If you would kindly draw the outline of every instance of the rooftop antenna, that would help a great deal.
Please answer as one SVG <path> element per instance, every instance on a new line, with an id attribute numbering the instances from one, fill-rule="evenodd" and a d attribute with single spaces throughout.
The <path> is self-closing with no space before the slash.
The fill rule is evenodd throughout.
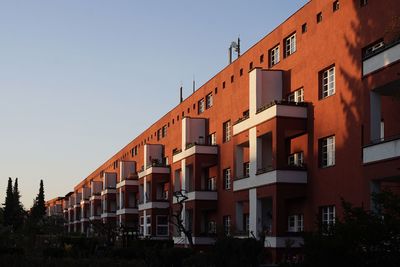
<path id="1" fill-rule="evenodd" d="M 236 52 L 237 54 L 237 58 L 241 57 L 240 56 L 240 37 L 238 37 L 237 42 L 233 41 L 231 44 L 229 48 L 229 64 L 233 63 L 232 62 L 232 56 L 233 52 Z"/>
<path id="2" fill-rule="evenodd" d="M 180 103 L 184 102 L 183 101 L 183 89 L 182 80 L 180 83 Z"/>
<path id="3" fill-rule="evenodd" d="M 193 94 L 195 91 L 195 76 L 193 73 Z"/>

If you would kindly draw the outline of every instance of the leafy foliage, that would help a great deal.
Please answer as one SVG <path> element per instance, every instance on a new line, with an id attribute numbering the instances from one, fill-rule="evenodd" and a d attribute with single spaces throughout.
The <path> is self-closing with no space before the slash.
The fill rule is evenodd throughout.
<path id="1" fill-rule="evenodd" d="M 346 201 L 342 201 L 344 212 L 342 220 L 338 220 L 334 227 L 332 227 L 329 233 L 319 231 L 305 236 L 305 266 L 387 266 L 397 266 L 400 261 L 400 196 L 387 192 L 377 194 L 373 195 L 373 199 L 376 205 L 376 210 L 372 211 L 367 211 L 361 207 L 354 207 Z"/>

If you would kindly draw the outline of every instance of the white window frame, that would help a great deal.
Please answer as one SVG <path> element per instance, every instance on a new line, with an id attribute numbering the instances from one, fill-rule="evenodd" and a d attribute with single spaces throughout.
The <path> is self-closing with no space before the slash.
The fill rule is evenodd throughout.
<path id="1" fill-rule="evenodd" d="M 204 98 L 203 98 L 199 100 L 198 103 L 198 114 L 200 114 L 204 112 L 205 110 L 205 102 Z"/>
<path id="2" fill-rule="evenodd" d="M 335 224 L 336 216 L 336 212 L 334 204 L 329 206 L 325 206 L 321 207 L 321 221 L 322 225 L 327 226 L 333 225 Z"/>
<path id="3" fill-rule="evenodd" d="M 215 133 L 211 133 L 209 136 L 209 144 L 211 145 L 215 145 L 217 144 L 216 139 L 216 133 L 214 132 Z"/>
<path id="4" fill-rule="evenodd" d="M 288 161 L 288 165 L 291 166 L 303 166 L 304 158 L 303 152 L 301 151 L 302 152 L 297 152 L 290 155 L 289 154 Z"/>
<path id="5" fill-rule="evenodd" d="M 321 80 L 321 97 L 322 99 L 330 96 L 335 94 L 335 66 L 333 66 L 328 69 L 323 71 L 322 73 Z"/>
<path id="6" fill-rule="evenodd" d="M 207 229 L 209 234 L 215 234 L 216 232 L 216 222 L 214 220 L 210 220 L 209 222 L 208 220 L 208 229 Z"/>
<path id="7" fill-rule="evenodd" d="M 293 34 L 286 38 L 285 41 L 285 57 L 287 57 L 296 52 L 296 33 L 293 33 Z"/>
<path id="8" fill-rule="evenodd" d="M 324 167 L 334 166 L 335 164 L 335 137 L 334 135 L 322 139 L 321 142 L 321 166 Z"/>
<path id="9" fill-rule="evenodd" d="M 302 214 L 296 214 L 288 216 L 288 232 L 303 232 L 304 230 L 304 215 Z"/>
<path id="10" fill-rule="evenodd" d="M 231 227 L 231 216 L 229 215 L 223 217 L 223 221 L 224 233 L 229 236 L 230 235 Z"/>
<path id="11" fill-rule="evenodd" d="M 146 235 L 149 236 L 151 236 L 151 215 L 147 215 L 146 217 L 145 226 L 147 230 L 147 231 Z"/>
<path id="12" fill-rule="evenodd" d="M 230 190 L 231 188 L 231 169 L 229 168 L 227 168 L 223 170 L 223 174 L 224 180 L 223 178 L 224 184 L 224 189 L 226 190 Z"/>
<path id="13" fill-rule="evenodd" d="M 168 216 L 166 215 L 157 215 L 156 218 L 156 223 L 157 221 L 156 228 L 156 235 L 159 236 L 167 236 L 169 235 L 169 231 Z M 166 222 L 168 223 L 164 224 L 160 224 L 159 222 L 159 218 L 161 217 L 166 217 Z M 165 231 L 166 233 L 164 234 L 159 234 L 159 230 L 162 229 L 167 231 Z"/>
<path id="14" fill-rule="evenodd" d="M 213 191 L 217 190 L 216 189 L 216 177 L 212 177 L 208 179 L 208 190 Z"/>
<path id="15" fill-rule="evenodd" d="M 224 140 L 224 142 L 227 142 L 231 140 L 231 121 L 229 120 L 223 123 Z"/>
<path id="16" fill-rule="evenodd" d="M 293 92 L 288 95 L 288 101 L 291 102 L 299 103 L 300 102 L 304 102 L 304 88 L 301 88 Z"/>
<path id="17" fill-rule="evenodd" d="M 139 221 L 139 227 L 140 225 L 139 229 L 139 233 L 140 235 L 144 235 L 144 216 L 140 216 Z"/>
<path id="18" fill-rule="evenodd" d="M 206 109 L 208 109 L 212 107 L 213 105 L 213 95 L 214 94 L 210 93 L 206 96 Z"/>
<path id="19" fill-rule="evenodd" d="M 271 67 L 279 63 L 280 61 L 280 46 L 278 45 L 276 46 L 270 50 L 269 56 L 270 60 L 270 65 Z"/>

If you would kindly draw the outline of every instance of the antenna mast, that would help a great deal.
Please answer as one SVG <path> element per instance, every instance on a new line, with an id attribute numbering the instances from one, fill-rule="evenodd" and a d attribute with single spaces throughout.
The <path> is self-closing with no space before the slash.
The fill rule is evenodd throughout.
<path id="1" fill-rule="evenodd" d="M 229 49 L 229 64 L 233 63 L 232 62 L 232 53 L 235 52 L 237 53 L 237 58 L 241 57 L 240 56 L 240 37 L 238 37 L 237 42 L 233 41 L 230 46 Z"/>

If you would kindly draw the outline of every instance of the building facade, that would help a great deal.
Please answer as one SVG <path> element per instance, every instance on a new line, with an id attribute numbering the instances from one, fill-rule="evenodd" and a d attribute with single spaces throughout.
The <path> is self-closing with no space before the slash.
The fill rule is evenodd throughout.
<path id="1" fill-rule="evenodd" d="M 216 234 L 223 233 L 234 236 L 255 236 L 266 235 L 265 246 L 273 249 L 274 254 L 284 248 L 286 239 L 294 240 L 294 248 L 302 243 L 299 232 L 315 230 L 317 217 L 324 224 L 330 225 L 342 214 L 341 198 L 368 209 L 373 207 L 370 193 L 388 189 L 398 190 L 400 183 L 400 63 L 400 11 L 397 0 L 354 0 L 350 1 L 312 0 L 156 122 L 88 176 L 62 199 L 67 231 L 90 233 L 90 221 L 99 221 L 136 228 L 143 236 L 158 238 L 172 238 L 176 244 L 184 244 L 188 241 L 171 225 L 171 216 L 178 208 L 174 192 L 181 192 L 186 195 L 182 217 L 187 228 L 192 229 L 194 245 L 206 245 L 214 243 Z"/>

